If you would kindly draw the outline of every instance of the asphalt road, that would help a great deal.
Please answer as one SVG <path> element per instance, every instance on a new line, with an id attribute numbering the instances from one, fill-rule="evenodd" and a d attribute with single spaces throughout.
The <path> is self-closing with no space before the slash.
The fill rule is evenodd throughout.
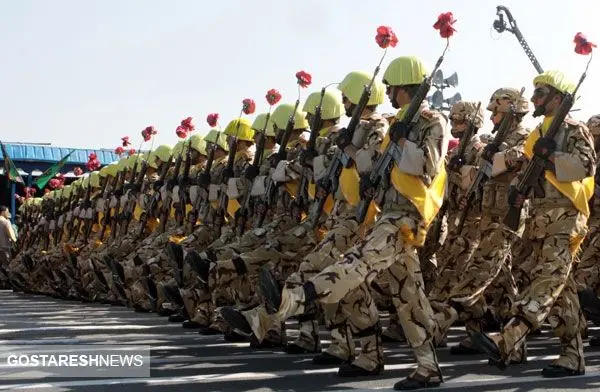
<path id="1" fill-rule="evenodd" d="M 46 297 L 0 291 L 0 352 L 9 345 L 34 345 L 42 351 L 50 345 L 134 345 L 151 346 L 151 378 L 69 378 L 49 377 L 48 373 L 36 370 L 16 370 L 5 363 L 0 363 L 0 390 L 64 392 L 68 391 L 97 392 L 109 390 L 115 392 L 232 391 L 277 391 L 286 392 L 391 390 L 394 383 L 408 374 L 415 364 L 411 352 L 405 345 L 387 343 L 385 347 L 386 365 L 384 374 L 372 378 L 350 379 L 339 378 L 336 374 L 337 368 L 320 368 L 311 364 L 311 355 L 288 355 L 278 350 L 251 350 L 246 343 L 227 343 L 219 336 L 201 336 L 154 314 L 140 314 L 123 307 L 58 300 Z M 438 349 L 438 355 L 446 380 L 437 390 L 504 391 L 600 391 L 600 348 L 585 347 L 587 364 L 586 375 L 562 380 L 547 380 L 540 377 L 540 370 L 558 353 L 558 341 L 546 330 L 543 335 L 530 338 L 528 364 L 514 366 L 502 372 L 488 365 L 486 359 L 481 356 L 451 356 L 448 348 Z M 451 333 L 449 345 L 455 345 L 464 335 L 463 328 L 454 328 Z M 290 321 L 288 333 L 294 334 L 294 323 Z M 327 332 L 322 332 L 322 337 L 327 345 Z M 592 334 L 600 333 L 600 329 L 592 328 Z"/>

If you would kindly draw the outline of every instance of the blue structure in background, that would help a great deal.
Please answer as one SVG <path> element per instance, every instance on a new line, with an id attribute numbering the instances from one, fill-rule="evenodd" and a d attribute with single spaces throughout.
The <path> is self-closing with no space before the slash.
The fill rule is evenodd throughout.
<path id="1" fill-rule="evenodd" d="M 95 153 L 103 166 L 119 159 L 118 155 L 114 154 L 113 150 L 101 149 L 96 150 L 88 149 L 77 149 L 62 147 L 56 147 L 48 145 L 17 143 L 4 143 L 8 154 L 20 173 L 27 186 L 31 186 L 33 179 L 58 162 L 71 151 L 74 150 L 61 170 L 63 174 L 73 171 L 74 167 L 79 167 L 85 171 L 85 167 L 90 153 Z M 2 192 L 0 199 L 0 204 L 8 205 L 10 203 L 11 212 L 13 219 L 16 213 L 15 194 L 18 190 L 22 195 L 24 192 L 21 186 L 13 183 L 10 187 L 10 193 L 3 191 L 9 189 L 6 184 L 0 188 Z M 0 160 L 5 160 L 0 150 Z M 5 175 L 2 175 L 2 181 L 6 181 Z M 76 177 L 71 173 L 68 177 Z"/>

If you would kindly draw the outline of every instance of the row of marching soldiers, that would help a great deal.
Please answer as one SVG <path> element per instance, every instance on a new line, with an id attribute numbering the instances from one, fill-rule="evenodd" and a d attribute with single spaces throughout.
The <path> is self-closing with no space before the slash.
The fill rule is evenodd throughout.
<path id="1" fill-rule="evenodd" d="M 258 115 L 252 124 L 243 118 L 232 120 L 222 132 L 213 129 L 203 138 L 197 135 L 172 147 L 162 145 L 147 154 L 124 158 L 39 199 L 29 199 L 20 207 L 20 254 L 4 267 L 13 289 L 81 300 L 127 305 L 140 312 L 155 312 L 204 335 L 223 334 L 228 341 L 249 341 L 252 347 L 283 347 L 288 354 L 314 353 L 314 365 L 339 366 L 339 376 L 374 376 L 384 372 L 383 342 L 406 342 L 415 352 L 417 368 L 394 386 L 397 390 L 439 386 L 443 379 L 435 349 L 444 346 L 449 327 L 461 321 L 469 335 L 450 351 L 454 354 L 484 353 L 499 367 L 527 362 L 527 338 L 548 322 L 560 340 L 560 356 L 542 371 L 544 377 L 566 377 L 585 373 L 582 335 L 587 331 L 582 307 L 593 320 L 599 275 L 598 229 L 600 218 L 592 198 L 600 117 L 593 117 L 587 125 L 566 117 L 554 139 L 544 136 L 564 97 L 576 88 L 560 71 L 547 71 L 535 77 L 531 100 L 512 87 L 495 90 L 487 106 L 464 100 L 453 105 L 449 117 L 428 107 L 420 89 L 427 71 L 420 58 L 405 56 L 391 61 L 381 82 L 376 81 L 366 90 L 373 76 L 359 71 L 349 73 L 335 89 L 317 91 L 308 96 L 302 108 L 284 102 L 269 114 Z M 522 194 L 516 186 L 532 155 L 545 157 L 545 172 L 531 194 Z M 381 159 L 391 142 L 399 146 L 381 184 L 374 181 Z M 529 112 L 544 119 L 533 131 L 523 127 L 523 119 Z M 387 97 L 398 113 L 387 118 L 376 110 Z M 481 134 L 485 108 L 495 126 L 491 136 Z M 322 350 L 319 329 L 324 325 L 331 333 L 331 344 Z M 287 337 L 286 319 L 296 318 L 300 334 Z M 502 221 L 510 210 L 517 214 L 510 227 Z M 338 124 L 344 115 L 352 118 L 345 129 Z M 459 146 L 450 144 L 447 122 Z M 389 322 L 381 323 L 380 312 L 389 312 Z M 417 105 L 414 118 L 402 117 Z M 580 307 L 578 293 L 589 305 Z"/>

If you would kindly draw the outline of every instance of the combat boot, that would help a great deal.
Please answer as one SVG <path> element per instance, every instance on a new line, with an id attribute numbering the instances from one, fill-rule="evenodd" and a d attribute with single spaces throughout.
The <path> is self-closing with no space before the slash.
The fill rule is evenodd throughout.
<path id="1" fill-rule="evenodd" d="M 426 341 L 424 344 L 414 349 L 417 360 L 417 369 L 405 379 L 398 382 L 394 385 L 394 390 L 412 390 L 426 388 L 438 387 L 444 380 L 438 364 L 437 357 L 435 351 L 433 341 Z"/>
<path id="2" fill-rule="evenodd" d="M 549 365 L 542 370 L 542 376 L 548 378 L 557 378 L 582 375 L 585 375 L 585 364 L 582 339 L 579 333 L 574 338 L 568 339 L 570 338 L 561 337 L 561 355 Z"/>
<path id="3" fill-rule="evenodd" d="M 332 342 L 324 352 L 314 357 L 312 361 L 316 365 L 327 366 L 347 364 L 351 363 L 355 358 L 355 346 L 353 336 L 351 332 L 350 327 L 347 322 L 344 322 L 339 324 L 330 326 L 331 336 Z"/>
<path id="4" fill-rule="evenodd" d="M 373 376 L 381 374 L 384 370 L 383 353 L 381 338 L 381 329 L 379 323 L 362 331 L 355 335 L 359 339 L 361 346 L 361 353 L 352 363 L 341 365 L 338 371 L 338 376 L 343 377 L 352 377 Z"/>

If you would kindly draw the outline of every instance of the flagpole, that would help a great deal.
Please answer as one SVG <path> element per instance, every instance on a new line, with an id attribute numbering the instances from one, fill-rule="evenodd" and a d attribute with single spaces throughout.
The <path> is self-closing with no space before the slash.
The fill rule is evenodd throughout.
<path id="1" fill-rule="evenodd" d="M 15 199 L 16 187 L 16 183 L 12 181 L 11 182 L 11 223 L 14 223 L 15 219 L 16 210 Z"/>

